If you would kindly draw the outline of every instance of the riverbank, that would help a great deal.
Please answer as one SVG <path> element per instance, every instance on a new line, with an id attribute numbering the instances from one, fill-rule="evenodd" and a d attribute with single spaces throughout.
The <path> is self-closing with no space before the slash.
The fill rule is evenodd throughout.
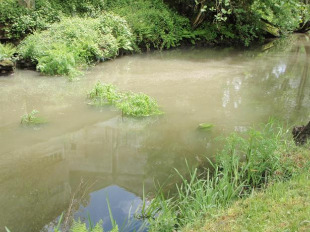
<path id="1" fill-rule="evenodd" d="M 168 197 L 161 194 L 151 202 L 150 211 L 145 215 L 152 215 L 155 211 L 156 215 L 150 216 L 150 231 L 244 231 L 281 231 L 291 229 L 295 231 L 308 231 L 310 211 L 308 202 L 309 198 L 310 158 L 309 145 L 297 148 L 287 132 L 274 124 L 269 122 L 261 131 L 251 129 L 245 134 L 234 134 L 225 139 L 224 147 L 215 157 L 215 161 L 211 162 L 213 168 L 204 170 L 196 169 L 190 171 L 190 176 L 181 176 L 181 184 L 177 184 L 177 194 Z"/>
<path id="2" fill-rule="evenodd" d="M 206 217 L 203 227 L 198 228 L 190 228 L 183 230 L 188 232 L 197 231 L 221 231 L 225 232 L 232 231 L 280 231 L 310 231 L 310 175 L 309 171 L 304 171 L 294 177 L 290 181 L 277 183 L 268 187 L 265 191 L 259 192 L 255 192 L 247 199 L 238 201 L 228 208 L 210 217 Z"/>
<path id="3" fill-rule="evenodd" d="M 50 2 L 45 0 L 33 1 L 3 0 L 0 5 L 0 41 L 7 42 L 21 43 L 18 47 L 17 52 L 21 64 L 27 63 L 27 67 L 31 66 L 46 75 L 63 75 L 71 77 L 79 76 L 89 65 L 114 58 L 123 54 L 143 51 L 153 49 L 167 49 L 180 46 L 182 44 L 194 44 L 246 46 L 263 41 L 270 37 L 277 37 L 299 30 L 307 25 L 309 5 L 295 0 L 275 8 L 272 0 L 270 5 L 265 5 L 258 2 L 250 3 L 239 3 L 235 6 L 228 1 L 224 4 L 208 3 L 196 1 L 196 5 L 171 1 L 152 0 L 144 1 L 121 0 L 104 2 L 96 0 L 91 1 L 65 2 L 55 0 Z M 289 22 L 283 23 L 282 17 L 290 18 Z"/>

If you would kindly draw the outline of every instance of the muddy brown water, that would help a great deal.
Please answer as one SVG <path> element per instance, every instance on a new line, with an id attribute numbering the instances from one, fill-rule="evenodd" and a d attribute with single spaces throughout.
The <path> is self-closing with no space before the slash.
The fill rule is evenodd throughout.
<path id="1" fill-rule="evenodd" d="M 169 179 L 175 168 L 186 171 L 185 159 L 193 165 L 198 165 L 204 157 L 214 155 L 217 148 L 213 138 L 236 131 L 245 131 L 248 127 L 267 122 L 269 117 L 274 117 L 284 122 L 293 123 L 309 122 L 310 108 L 309 52 L 310 41 L 306 35 L 295 35 L 287 39 L 271 42 L 268 46 L 247 50 L 241 50 L 230 48 L 218 48 L 182 49 L 121 57 L 113 61 L 103 63 L 89 69 L 84 76 L 72 82 L 62 77 L 45 77 L 34 71 L 18 70 L 12 76 L 0 79 L 0 232 L 7 226 L 12 232 L 27 231 L 50 231 L 57 222 L 60 215 L 72 205 L 70 217 L 86 220 L 88 213 L 95 223 L 102 219 L 105 229 L 109 230 L 111 226 L 106 200 L 108 195 L 114 218 L 121 224 L 126 220 L 129 212 L 133 213 L 141 202 L 143 188 L 150 193 L 154 191 L 154 180 L 164 183 L 177 181 L 174 177 Z M 143 92 L 155 98 L 165 113 L 161 116 L 140 120 L 128 118 L 122 118 L 120 113 L 112 108 L 95 109 L 87 105 L 86 94 L 98 80 L 116 85 L 120 89 L 126 91 Z M 20 126 L 21 116 L 35 108 L 49 122 L 42 127 L 24 128 Z M 198 124 L 205 122 L 215 125 L 213 129 L 205 133 L 197 131 Z M 130 231 L 141 226 L 141 221 L 132 219 L 131 225 L 123 230 Z"/>

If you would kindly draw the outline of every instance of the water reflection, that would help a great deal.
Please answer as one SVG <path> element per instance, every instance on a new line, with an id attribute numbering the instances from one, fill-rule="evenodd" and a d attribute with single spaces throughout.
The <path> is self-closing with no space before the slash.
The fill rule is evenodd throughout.
<path id="1" fill-rule="evenodd" d="M 95 223 L 102 219 L 106 229 L 111 228 L 105 195 L 108 194 L 114 218 L 122 224 L 128 215 L 130 206 L 133 213 L 141 202 L 143 186 L 146 192 L 152 192 L 154 188 L 154 179 L 164 182 L 168 178 L 174 167 L 182 167 L 184 161 L 179 152 L 183 147 L 178 145 L 178 153 L 174 150 L 170 151 L 170 145 L 178 142 L 173 139 L 167 142 L 167 148 L 164 144 L 159 150 L 165 154 L 169 153 L 170 158 L 165 160 L 162 155 L 154 155 L 153 145 L 148 142 L 154 142 L 154 146 L 160 143 L 154 138 L 161 138 L 154 129 L 149 130 L 152 124 L 156 124 L 156 119 L 141 121 L 129 119 L 124 120 L 120 117 L 115 117 L 109 120 L 86 127 L 73 133 L 58 137 L 46 142 L 29 147 L 5 156 L 14 158 L 1 161 L 1 187 L 0 204 L 2 208 L 0 215 L 0 225 L 6 225 L 13 231 L 22 231 L 27 227 L 30 231 L 48 230 L 55 224 L 60 214 L 68 209 L 73 194 L 78 189 L 82 179 L 90 184 L 85 190 L 83 199 L 79 199 L 79 203 L 72 213 L 76 219 L 80 218 L 85 219 L 89 213 Z M 130 231 L 141 227 L 141 222 L 133 220 L 126 230 Z M 18 225 L 14 222 L 18 216 Z"/>

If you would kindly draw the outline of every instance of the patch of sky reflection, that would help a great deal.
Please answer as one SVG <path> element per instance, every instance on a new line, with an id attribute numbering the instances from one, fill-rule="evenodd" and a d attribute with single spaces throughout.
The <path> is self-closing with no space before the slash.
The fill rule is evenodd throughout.
<path id="1" fill-rule="evenodd" d="M 119 226 L 120 231 L 124 231 L 128 232 L 135 231 L 146 231 L 146 229 L 143 225 L 143 221 L 134 218 L 134 214 L 141 204 L 142 202 L 141 198 L 136 196 L 136 195 L 127 191 L 119 186 L 113 185 L 94 192 L 90 194 L 90 198 L 89 203 L 86 207 L 81 206 L 77 213 L 76 212 L 74 216 L 75 220 L 80 219 L 85 222 L 88 227 L 88 214 L 94 224 L 98 223 L 101 219 L 103 221 L 103 225 L 104 231 L 110 231 L 112 228 L 112 224 L 111 222 L 108 208 L 107 197 L 108 196 L 113 218 Z M 126 226 L 122 230 L 122 225 Z"/>
<path id="2" fill-rule="evenodd" d="M 284 73 L 285 73 L 287 66 L 286 64 L 282 63 L 274 67 L 272 73 L 278 78 Z"/>
<path id="3" fill-rule="evenodd" d="M 223 95 L 222 102 L 222 106 L 225 108 L 228 104 L 230 100 L 230 93 L 229 89 L 225 89 Z"/>

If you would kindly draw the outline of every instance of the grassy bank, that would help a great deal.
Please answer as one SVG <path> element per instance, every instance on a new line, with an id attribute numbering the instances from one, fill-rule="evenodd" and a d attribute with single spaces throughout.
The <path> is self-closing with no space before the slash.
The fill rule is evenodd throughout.
<path id="1" fill-rule="evenodd" d="M 288 182 L 277 183 L 269 187 L 264 191 L 259 193 L 255 192 L 248 198 L 244 200 L 240 200 L 235 203 L 229 208 L 218 213 L 212 217 L 207 217 L 202 227 L 194 229 L 187 229 L 186 231 L 246 231 L 260 232 L 267 231 L 310 231 L 310 173 L 305 171 Z"/>
<path id="2" fill-rule="evenodd" d="M 246 134 L 233 134 L 225 139 L 223 148 L 214 158 L 211 169 L 196 169 L 190 170 L 190 176 L 181 176 L 181 184 L 177 184 L 177 194 L 170 196 L 159 194 L 152 202 L 148 212 L 150 224 L 150 231 L 204 231 L 208 228 L 220 231 L 217 226 L 225 225 L 228 231 L 242 231 L 246 229 L 254 231 L 255 224 L 260 222 L 262 231 L 274 224 L 271 220 L 246 219 L 252 212 L 265 218 L 264 214 L 266 210 L 271 214 L 276 214 L 279 209 L 284 210 L 284 206 L 279 205 L 278 209 L 273 207 L 280 199 L 271 198 L 277 194 L 274 190 L 277 189 L 280 193 L 280 187 L 289 188 L 300 180 L 300 183 L 291 194 L 300 193 L 302 197 L 300 205 L 308 196 L 307 188 L 303 189 L 302 185 L 308 183 L 310 156 L 308 148 L 296 147 L 290 136 L 290 132 L 271 122 L 259 130 L 250 129 Z M 284 214 L 282 219 L 277 217 L 273 220 L 288 220 L 287 228 L 293 228 L 298 222 L 289 214 Z M 242 204 L 249 204 L 251 201 L 257 208 L 243 208 Z M 300 217 L 306 217 L 309 211 L 305 210 L 300 212 Z M 236 217 L 229 218 L 228 212 L 236 212 Z M 230 227 L 229 222 L 236 226 L 235 230 Z M 291 193 L 287 193 L 287 200 Z M 239 224 L 238 220 L 245 220 Z M 260 209 L 259 205 L 266 207 Z M 225 213 L 228 214 L 226 222 Z M 297 221 L 299 216 L 295 215 Z"/>

